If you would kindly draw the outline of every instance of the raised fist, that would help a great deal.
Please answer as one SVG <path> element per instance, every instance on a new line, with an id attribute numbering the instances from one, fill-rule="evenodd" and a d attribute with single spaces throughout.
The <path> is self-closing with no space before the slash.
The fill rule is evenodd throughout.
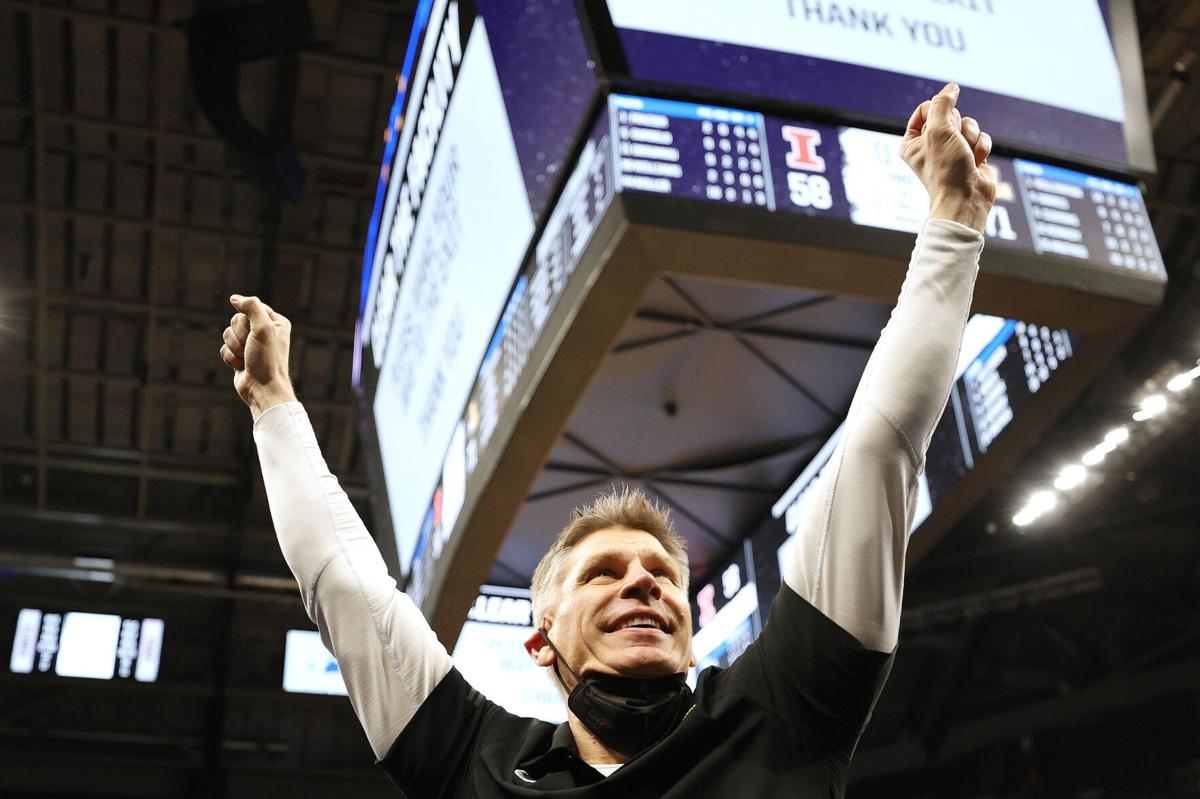
<path id="1" fill-rule="evenodd" d="M 290 321 L 257 298 L 233 294 L 229 300 L 236 312 L 223 333 L 223 343 L 220 349 L 221 358 L 234 370 L 234 386 L 239 396 L 250 408 L 255 420 L 264 411 L 277 404 L 294 400 L 295 396 L 288 372 L 288 362 L 291 327 Z"/>
<path id="2" fill-rule="evenodd" d="M 996 181 L 986 163 L 992 144 L 991 137 L 981 130 L 976 120 L 962 116 L 956 107 L 960 88 L 951 82 L 933 98 L 920 104 L 910 117 L 901 147 L 901 155 L 929 191 L 931 206 L 931 218 L 950 219 L 983 231 L 996 194 Z"/>

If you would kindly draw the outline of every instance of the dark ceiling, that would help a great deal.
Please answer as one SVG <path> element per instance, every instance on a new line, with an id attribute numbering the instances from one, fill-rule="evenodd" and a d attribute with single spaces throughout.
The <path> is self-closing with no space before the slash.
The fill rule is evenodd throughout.
<path id="1" fill-rule="evenodd" d="M 363 239 L 374 196 L 384 129 L 415 3 L 350 0 L 310 3 L 310 19 L 264 28 L 250 4 L 123 0 L 67 3 L 0 0 L 0 249 L 0 637 L 9 640 L 20 607 L 162 616 L 169 635 L 159 683 L 128 685 L 0 673 L 0 794 L 7 796 L 392 796 L 345 701 L 280 692 L 284 631 L 310 626 L 275 541 L 253 452 L 249 419 L 216 355 L 231 290 L 260 293 L 294 320 L 293 375 L 331 466 L 368 520 L 367 487 L 349 379 Z M 909 575 L 902 653 L 855 764 L 853 796 L 1200 796 L 1200 425 L 1196 388 L 1143 446 L 1107 461 L 1104 477 L 1049 521 L 1019 535 L 1007 521 L 1026 494 L 1126 417 L 1147 386 L 1200 357 L 1200 135 L 1199 0 L 1136 2 L 1159 165 L 1145 192 L 1171 279 L 1164 308 L 1031 453 Z M 672 505 L 693 549 L 696 577 L 703 577 L 756 523 L 838 421 L 888 309 L 862 301 L 681 278 L 659 278 L 629 322 L 533 488 L 492 573 L 498 583 L 520 584 L 571 508 L 617 477 L 641 483 Z M 264 44 L 277 55 L 246 61 L 232 103 L 214 107 L 230 53 L 261 57 Z M 731 385 L 754 395 L 733 409 L 712 399 Z M 77 564 L 78 557 L 113 559 L 105 574 Z M 222 49 L 222 23 L 244 34 Z"/>

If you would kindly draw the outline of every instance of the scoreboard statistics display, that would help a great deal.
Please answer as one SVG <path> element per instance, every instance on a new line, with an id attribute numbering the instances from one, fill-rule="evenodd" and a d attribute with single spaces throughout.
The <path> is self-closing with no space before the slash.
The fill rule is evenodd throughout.
<path id="1" fill-rule="evenodd" d="M 937 504 L 981 459 L 1004 429 L 1024 410 L 1055 373 L 1074 354 L 1082 338 L 1062 329 L 1055 330 L 1031 323 L 978 314 L 968 319 L 952 392 L 927 451 L 925 471 L 920 475 L 917 508 L 910 533 L 915 532 Z M 833 453 L 843 431 L 839 428 L 771 509 L 774 518 L 783 518 L 788 535 L 796 533 L 809 494 Z"/>
<path id="2" fill-rule="evenodd" d="M 394 534 L 401 576 L 409 574 L 413 558 L 422 548 L 431 501 L 443 479 L 445 455 L 463 435 L 462 414 L 533 239 L 533 233 L 591 99 L 595 79 L 573 3 L 549 2 L 516 10 L 500 0 L 421 0 L 418 9 L 387 137 L 384 161 L 365 253 L 361 313 L 356 329 L 355 381 L 374 428 L 376 482 L 387 512 L 378 514 Z M 551 76 L 532 68 L 539 58 L 553 58 L 558 65 Z M 453 507 L 456 484 L 452 477 L 446 495 Z"/>
<path id="3" fill-rule="evenodd" d="M 1081 339 L 1076 335 L 1027 322 L 975 314 L 967 322 L 953 390 L 927 450 L 925 469 L 919 477 L 916 509 L 910 535 L 915 534 L 937 505 L 975 465 L 1007 427 L 1033 400 L 1064 362 L 1073 357 Z M 693 605 L 694 649 L 701 668 L 707 665 L 729 666 L 759 634 L 782 582 L 783 564 L 789 558 L 812 491 L 834 453 L 843 431 L 840 426 L 771 509 L 771 516 L 730 559 L 713 571 L 717 578 L 697 588 Z"/>
<path id="4" fill-rule="evenodd" d="M 866 129 L 825 125 L 728 108 L 614 94 L 608 101 L 616 145 L 618 191 L 648 193 L 843 220 L 866 226 L 917 233 L 930 211 L 927 192 L 899 154 L 901 136 Z M 994 156 L 988 160 L 999 185 L 997 200 L 987 224 L 988 244 L 1032 255 L 1052 255 L 1108 269 L 1136 271 L 1161 280 L 1166 275 L 1140 191 L 1132 184 L 1026 160 Z"/>
<path id="5" fill-rule="evenodd" d="M 1109 0 L 810 0 L 747 0 L 733 4 L 722 0 L 606 0 L 621 52 L 618 56 L 631 78 L 706 89 L 722 97 L 763 97 L 835 111 L 851 118 L 871 118 L 902 125 L 915 106 L 952 80 L 962 85 L 969 113 L 982 119 L 997 141 L 1031 151 L 1150 171 L 1154 168 L 1136 148 L 1137 132 L 1148 129 L 1143 102 L 1126 103 Z"/>

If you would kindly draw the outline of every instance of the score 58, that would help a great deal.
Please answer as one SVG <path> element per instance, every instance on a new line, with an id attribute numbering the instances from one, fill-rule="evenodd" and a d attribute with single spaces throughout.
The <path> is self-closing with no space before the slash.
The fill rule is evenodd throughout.
<path id="1" fill-rule="evenodd" d="M 823 175 L 798 172 L 787 172 L 787 182 L 790 201 L 797 207 L 826 210 L 832 207 L 833 202 L 830 181 Z"/>
<path id="2" fill-rule="evenodd" d="M 818 148 L 822 141 L 821 132 L 815 129 L 786 125 L 781 130 L 782 138 L 790 145 L 785 161 L 788 168 L 787 183 L 790 202 L 797 207 L 826 210 L 832 207 L 833 200 L 830 181 L 822 174 L 825 170 L 825 159 L 818 154 Z"/>

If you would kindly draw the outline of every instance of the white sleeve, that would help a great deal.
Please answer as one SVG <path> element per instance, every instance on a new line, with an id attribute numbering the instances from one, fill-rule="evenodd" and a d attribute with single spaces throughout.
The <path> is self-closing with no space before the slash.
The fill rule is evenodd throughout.
<path id="1" fill-rule="evenodd" d="M 813 491 L 799 525 L 792 558 L 784 565 L 784 581 L 798 594 L 873 651 L 890 652 L 897 642 L 902 598 L 905 553 L 918 484 L 930 438 L 949 397 L 984 238 L 970 227 L 946 220 L 928 220 L 917 240 L 899 300 L 866 366 L 850 408 L 841 439 Z"/>
<path id="2" fill-rule="evenodd" d="M 449 656 L 408 596 L 398 591 L 373 540 L 337 480 L 328 470 L 303 405 L 296 402 L 275 406 L 261 414 L 253 427 L 271 513 L 283 555 L 297 580 L 306 612 L 319 629 L 323 643 L 337 659 L 353 706 L 377 757 L 381 760 L 417 710 L 452 666 Z"/>

